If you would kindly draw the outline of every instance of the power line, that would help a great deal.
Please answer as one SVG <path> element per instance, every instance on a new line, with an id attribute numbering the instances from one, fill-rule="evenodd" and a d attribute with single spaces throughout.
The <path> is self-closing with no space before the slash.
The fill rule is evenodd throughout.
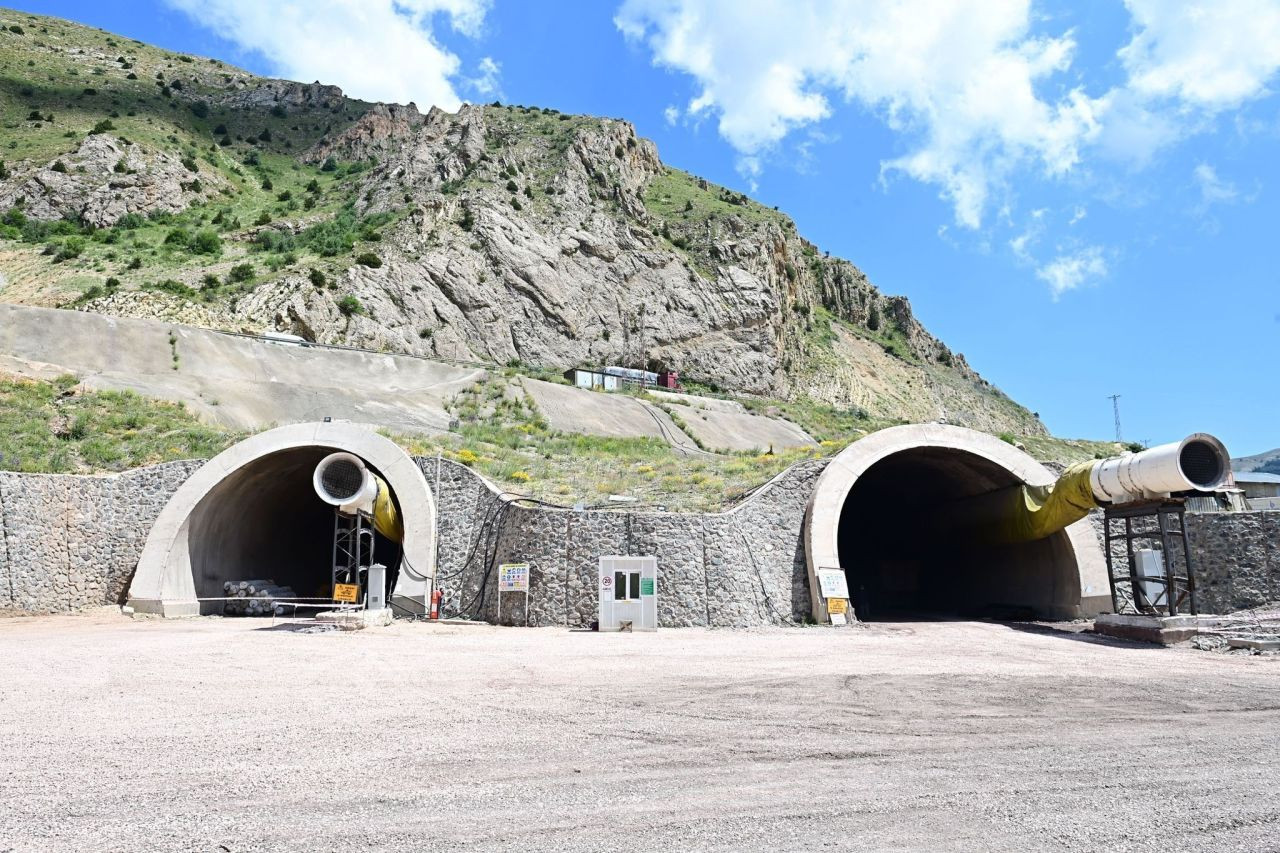
<path id="1" fill-rule="evenodd" d="M 1113 405 L 1115 440 L 1118 444 L 1122 442 L 1122 435 L 1120 415 L 1118 401 L 1122 395 L 1116 394 L 1108 396 Z"/>

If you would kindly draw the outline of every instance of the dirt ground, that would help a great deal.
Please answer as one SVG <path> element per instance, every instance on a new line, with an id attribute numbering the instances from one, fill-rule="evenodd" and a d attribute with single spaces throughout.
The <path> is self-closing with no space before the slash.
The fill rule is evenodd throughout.
<path id="1" fill-rule="evenodd" d="M 407 624 L 355 633 L 311 633 L 250 619 L 142 620 L 102 614 L 0 620 L 0 850 L 794 850 L 1280 850 L 1280 658 L 1237 656 L 1129 644 L 1023 626 L 957 622 L 756 631 L 665 630 L 656 634 L 608 635 L 541 629 Z"/>

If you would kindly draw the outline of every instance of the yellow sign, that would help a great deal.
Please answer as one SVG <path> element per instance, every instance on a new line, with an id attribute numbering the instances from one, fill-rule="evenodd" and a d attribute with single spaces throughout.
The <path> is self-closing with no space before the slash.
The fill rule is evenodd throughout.
<path id="1" fill-rule="evenodd" d="M 339 602 L 356 603 L 358 600 L 359 586 L 354 584 L 334 584 L 333 600 Z"/>
<path id="2" fill-rule="evenodd" d="M 842 598 L 827 599 L 826 605 L 829 614 L 842 614 L 846 613 L 847 607 L 847 600 Z"/>

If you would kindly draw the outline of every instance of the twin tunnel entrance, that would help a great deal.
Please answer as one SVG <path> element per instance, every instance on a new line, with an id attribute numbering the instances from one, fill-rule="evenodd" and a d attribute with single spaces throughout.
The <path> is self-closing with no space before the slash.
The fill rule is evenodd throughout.
<path id="1" fill-rule="evenodd" d="M 836 457 L 819 480 L 806 519 L 805 542 L 812 590 L 817 569 L 839 568 L 844 571 L 854 612 L 859 621 L 932 618 L 1065 619 L 1091 614 L 1110 604 L 1104 564 L 1095 536 L 1084 521 L 1037 541 L 993 545 L 965 535 L 957 510 L 964 499 L 1023 484 L 1041 485 L 1053 482 L 1054 475 L 1020 450 L 991 436 L 956 427 L 929 424 L 891 428 L 858 441 Z M 811 597 L 815 617 L 825 622 L 825 605 L 816 593 Z"/>
<path id="2" fill-rule="evenodd" d="M 961 428 L 933 424 L 889 428 L 860 439 L 832 459 L 818 480 L 804 520 L 803 545 L 808 565 L 812 615 L 820 622 L 828 618 L 816 581 L 817 570 L 843 569 L 859 620 L 930 616 L 1068 619 L 1100 612 L 1111 604 L 1105 564 L 1096 538 L 1085 520 L 1038 541 L 1000 545 L 979 544 L 946 522 L 961 500 L 1019 484 L 1049 485 L 1055 476 L 1023 452 L 991 436 Z M 208 600 L 222 597 L 224 581 L 266 577 L 304 597 L 329 596 L 333 561 L 333 510 L 314 493 L 311 476 L 321 459 L 338 449 L 359 457 L 385 481 L 404 522 L 401 548 L 387 539 L 376 541 L 377 562 L 403 566 L 394 592 L 404 603 L 421 602 L 435 573 L 436 504 L 420 468 L 390 440 L 351 424 L 326 424 L 286 426 L 251 437 L 207 462 L 179 488 L 154 523 L 129 591 L 129 602 L 137 611 L 179 616 L 221 611 Z"/>

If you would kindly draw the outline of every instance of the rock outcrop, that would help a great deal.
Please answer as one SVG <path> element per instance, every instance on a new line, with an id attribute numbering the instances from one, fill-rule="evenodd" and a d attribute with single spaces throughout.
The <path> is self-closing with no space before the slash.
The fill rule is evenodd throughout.
<path id="1" fill-rule="evenodd" d="M 41 220 L 74 219 L 97 228 L 112 226 L 129 212 L 145 216 L 158 212 L 176 213 L 213 198 L 227 182 L 220 174 L 190 158 L 185 160 L 168 152 L 149 150 L 105 133 L 87 135 L 74 153 L 44 164 L 0 184 L 0 210 L 20 206 L 27 216 Z"/>

